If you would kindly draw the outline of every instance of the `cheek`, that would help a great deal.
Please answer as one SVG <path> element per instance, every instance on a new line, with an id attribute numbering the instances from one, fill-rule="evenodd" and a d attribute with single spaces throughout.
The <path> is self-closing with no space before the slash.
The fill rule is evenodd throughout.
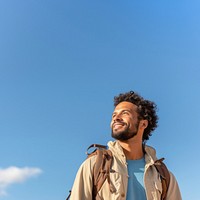
<path id="1" fill-rule="evenodd" d="M 130 126 L 130 128 L 134 130 L 140 128 L 138 126 L 138 122 L 134 120 L 129 124 Z"/>
<path id="2" fill-rule="evenodd" d="M 113 121 L 111 120 L 110 124 L 110 128 L 112 128 Z"/>

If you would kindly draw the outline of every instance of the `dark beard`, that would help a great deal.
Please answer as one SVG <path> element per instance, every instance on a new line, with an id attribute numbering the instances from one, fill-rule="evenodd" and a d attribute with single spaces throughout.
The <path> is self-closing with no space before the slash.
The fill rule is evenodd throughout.
<path id="1" fill-rule="evenodd" d="M 132 138 L 137 135 L 137 133 L 139 124 L 138 122 L 135 126 L 135 130 L 134 132 L 130 132 L 129 130 L 129 126 L 124 130 L 120 132 L 114 133 L 112 128 L 111 136 L 113 137 L 113 138 L 121 141 L 125 141 Z"/>

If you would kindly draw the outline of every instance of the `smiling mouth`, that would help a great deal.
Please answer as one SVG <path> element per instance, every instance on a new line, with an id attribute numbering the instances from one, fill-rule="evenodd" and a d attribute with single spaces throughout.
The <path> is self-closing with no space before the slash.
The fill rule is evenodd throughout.
<path id="1" fill-rule="evenodd" d="M 113 129 L 114 127 L 115 129 L 121 127 L 125 125 L 124 123 L 114 123 L 113 125 Z"/>

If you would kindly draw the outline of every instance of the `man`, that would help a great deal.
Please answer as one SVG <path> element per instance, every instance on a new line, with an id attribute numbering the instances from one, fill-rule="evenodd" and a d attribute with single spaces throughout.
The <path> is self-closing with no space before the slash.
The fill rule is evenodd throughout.
<path id="1" fill-rule="evenodd" d="M 109 150 L 113 153 L 112 173 L 110 171 L 110 181 L 105 181 L 105 182 L 98 193 L 98 199 L 107 200 L 161 200 L 162 186 L 160 175 L 156 169 L 154 164 L 157 159 L 155 151 L 152 147 L 145 145 L 150 136 L 157 126 L 157 122 L 158 118 L 156 114 L 156 106 L 153 102 L 146 100 L 135 92 L 131 91 L 115 97 L 114 100 L 114 104 L 115 108 L 112 117 L 111 123 L 112 137 L 117 140 L 108 143 Z M 72 189 L 71 200 L 92 200 L 93 174 L 93 168 L 95 164 L 95 156 L 92 156 L 85 161 L 81 166 L 78 172 Z M 170 171 L 170 181 L 167 193 L 166 200 L 181 200 L 181 197 L 178 185 L 176 179 Z"/>

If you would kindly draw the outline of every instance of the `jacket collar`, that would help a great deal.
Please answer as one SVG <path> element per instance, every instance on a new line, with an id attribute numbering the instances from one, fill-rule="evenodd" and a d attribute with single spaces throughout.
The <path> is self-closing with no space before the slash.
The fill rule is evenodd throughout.
<path id="1" fill-rule="evenodd" d="M 108 146 L 109 148 L 113 153 L 114 154 L 124 163 L 126 163 L 126 158 L 124 154 L 123 150 L 118 141 L 116 140 L 117 141 L 112 141 L 108 142 Z M 154 148 L 147 145 L 145 145 L 144 148 L 145 154 L 145 158 L 146 164 L 152 165 L 157 159 L 156 154 L 156 150 Z"/>

